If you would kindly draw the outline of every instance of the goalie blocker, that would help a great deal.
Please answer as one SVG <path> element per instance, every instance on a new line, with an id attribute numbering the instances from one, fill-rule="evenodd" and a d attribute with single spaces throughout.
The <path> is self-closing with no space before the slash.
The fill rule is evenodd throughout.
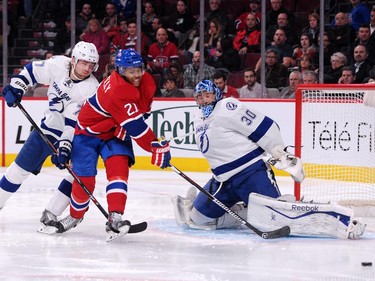
<path id="1" fill-rule="evenodd" d="M 255 193 L 251 193 L 249 197 L 249 202 L 247 218 L 248 222 L 263 231 L 273 230 L 288 225 L 291 231 L 291 235 L 305 236 L 334 237 L 344 239 L 356 239 L 364 233 L 365 225 L 353 219 L 353 210 L 339 205 L 331 204 L 322 204 L 286 201 L 280 201 L 284 196 L 278 199 L 272 198 Z"/>

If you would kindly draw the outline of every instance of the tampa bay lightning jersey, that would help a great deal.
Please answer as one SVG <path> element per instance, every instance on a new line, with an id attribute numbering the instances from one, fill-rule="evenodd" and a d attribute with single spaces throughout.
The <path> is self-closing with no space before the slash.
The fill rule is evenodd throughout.
<path id="1" fill-rule="evenodd" d="M 37 83 L 48 85 L 48 91 L 47 91 L 49 106 L 45 112 L 44 117 L 41 122 L 41 128 L 45 134 L 51 135 L 58 139 L 67 139 L 72 141 L 78 113 L 87 97 L 91 96 L 95 91 L 98 85 L 97 79 L 92 75 L 83 80 L 76 81 L 71 79 L 69 75 L 71 58 L 63 56 L 55 56 L 47 60 L 39 61 L 35 61 L 25 66 L 19 75 L 23 76 L 29 81 L 29 85 L 33 85 Z"/>
<path id="2" fill-rule="evenodd" d="M 216 105 L 212 113 L 206 118 L 199 118 L 195 120 L 194 124 L 197 144 L 201 152 L 209 163 L 214 176 L 218 181 L 222 182 L 227 180 L 244 169 L 248 167 L 264 157 L 276 146 L 280 145 L 284 148 L 284 144 L 278 126 L 273 120 L 261 113 L 248 107 L 248 105 L 234 98 L 227 98 L 219 101 Z"/>

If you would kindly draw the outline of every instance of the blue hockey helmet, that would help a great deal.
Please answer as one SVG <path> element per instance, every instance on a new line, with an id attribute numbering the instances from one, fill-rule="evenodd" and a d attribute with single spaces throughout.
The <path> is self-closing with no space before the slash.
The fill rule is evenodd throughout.
<path id="1" fill-rule="evenodd" d="M 215 96 L 215 101 L 218 101 L 222 99 L 222 93 L 221 91 L 215 83 L 210 80 L 202 80 L 196 85 L 194 93 L 195 98 L 199 93 L 206 92 L 213 93 Z"/>
<path id="2" fill-rule="evenodd" d="M 142 68 L 143 70 L 143 60 L 141 56 L 133 49 L 121 49 L 117 51 L 115 59 L 115 68 L 117 72 L 121 75 L 124 75 L 124 70 L 127 68 Z"/>
<path id="3" fill-rule="evenodd" d="M 194 97 L 197 98 L 198 94 L 200 94 L 204 92 L 212 93 L 215 97 L 213 101 L 209 104 L 205 104 L 200 106 L 202 110 L 203 114 L 203 115 L 206 119 L 212 112 L 217 102 L 223 98 L 221 90 L 218 87 L 215 83 L 210 80 L 202 80 L 196 85 L 194 93 Z"/>

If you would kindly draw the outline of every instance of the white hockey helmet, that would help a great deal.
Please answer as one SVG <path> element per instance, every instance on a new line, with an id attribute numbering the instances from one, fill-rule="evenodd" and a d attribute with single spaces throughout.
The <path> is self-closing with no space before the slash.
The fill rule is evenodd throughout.
<path id="1" fill-rule="evenodd" d="M 72 53 L 72 58 L 73 56 L 77 64 L 78 60 L 82 60 L 94 63 L 94 67 L 93 72 L 97 71 L 99 64 L 98 65 L 99 59 L 99 55 L 96 46 L 92 43 L 85 42 L 83 41 L 79 41 L 74 47 Z"/>

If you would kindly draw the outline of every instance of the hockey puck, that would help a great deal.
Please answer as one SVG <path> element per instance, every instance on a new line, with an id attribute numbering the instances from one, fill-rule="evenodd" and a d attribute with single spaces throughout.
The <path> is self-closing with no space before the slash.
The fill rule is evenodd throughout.
<path id="1" fill-rule="evenodd" d="M 372 266 L 372 262 L 362 262 L 361 265 L 364 266 Z"/>

